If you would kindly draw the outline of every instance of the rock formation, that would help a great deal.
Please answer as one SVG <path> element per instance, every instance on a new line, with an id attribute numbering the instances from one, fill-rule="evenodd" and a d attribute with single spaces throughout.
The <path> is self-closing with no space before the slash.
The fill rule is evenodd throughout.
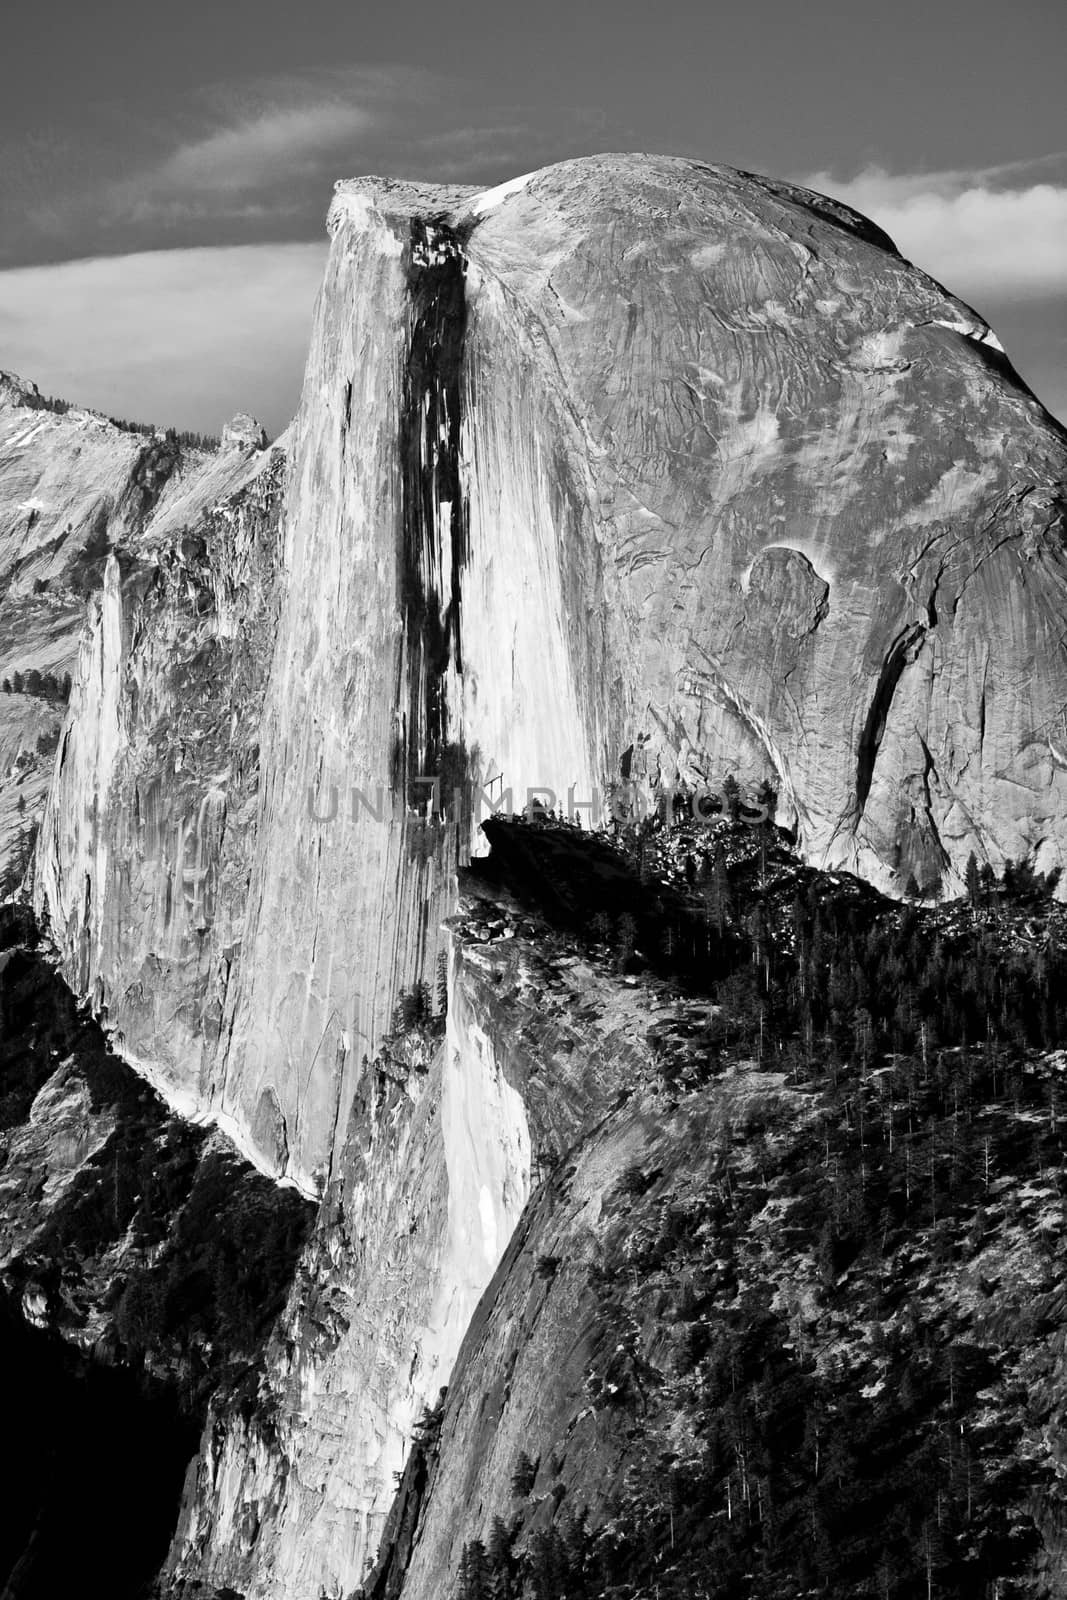
<path id="1" fill-rule="evenodd" d="M 972 1595 L 1017 1539 L 1020 1593 L 1067 1594 L 1061 1449 L 1067 1375 L 1063 1329 L 1060 1135 L 1044 1120 L 1055 1150 L 1025 1158 L 989 1199 L 981 1162 L 922 1209 L 908 1205 L 907 1152 L 886 1184 L 893 1133 L 853 1128 L 853 1181 L 866 1195 L 841 1203 L 840 1170 L 825 1154 L 843 1111 L 831 1076 L 756 1044 L 712 1058 L 693 1042 L 708 1026 L 696 1008 L 675 1005 L 643 975 L 626 986 L 600 962 L 574 957 L 532 919 L 483 945 L 470 922 L 458 926 L 456 960 L 468 1010 L 480 1019 L 523 1088 L 535 1141 L 545 1136 L 542 1082 L 581 1113 L 577 1135 L 535 1193 L 467 1332 L 443 1403 L 414 1449 L 377 1567 L 362 1592 L 371 1600 L 429 1600 L 478 1592 L 462 1583 L 478 1547 L 523 1595 L 550 1576 L 558 1594 L 701 1594 L 794 1595 L 808 1570 L 841 1595 L 903 1576 L 908 1554 L 891 1552 L 893 1518 L 912 1519 L 912 1573 L 921 1573 L 926 1439 L 945 1439 L 945 1410 L 954 1407 L 960 1452 L 944 1472 L 974 1473 L 956 1508 L 941 1488 L 945 1541 L 969 1552 L 951 1573 L 942 1547 L 935 1559 L 944 1593 Z M 1058 1056 L 1028 1059 L 1037 1092 L 1013 1111 L 987 1100 L 970 1128 L 975 1154 L 1025 1138 L 1062 1067 Z M 844 1220 L 854 1205 L 872 1218 L 865 1248 L 855 1253 Z M 959 1073 L 941 1103 L 945 1120 L 926 1153 L 949 1131 L 965 1085 Z M 916 1404 L 916 1372 L 953 1374 Z M 862 1106 L 860 1052 L 854 1052 L 845 1097 Z M 890 1089 L 888 1122 L 906 1122 L 906 1100 Z M 912 1464 L 894 1480 L 890 1459 L 899 1448 Z M 536 992 L 521 980 L 531 956 L 540 972 Z M 836 1556 L 814 1552 L 824 1529 Z M 866 1116 L 881 1092 L 870 1079 Z"/>
<path id="2" fill-rule="evenodd" d="M 428 777 L 476 779 L 521 797 L 533 785 L 584 800 L 618 776 L 624 756 L 651 781 L 772 777 L 809 858 L 859 870 L 883 885 L 958 888 L 963 861 L 1033 854 L 1043 869 L 1062 859 L 1061 775 L 1067 678 L 1061 641 L 1063 434 L 1013 375 L 984 322 L 901 259 L 875 227 L 833 202 L 760 178 L 676 159 L 607 156 L 562 164 L 485 194 L 367 179 L 340 185 L 330 216 L 332 246 L 293 443 L 278 624 L 258 739 L 262 774 L 247 904 L 227 908 L 227 930 L 184 929 L 181 962 L 197 940 L 198 988 L 225 989 L 226 1026 L 189 1051 L 184 1028 L 171 1047 L 126 1001 L 172 932 L 158 884 L 135 908 L 106 880 L 92 882 L 86 954 L 85 862 L 112 849 L 117 817 L 100 770 L 101 811 L 71 834 L 62 795 L 85 789 L 74 745 L 104 751 L 104 739 L 75 733 L 56 792 L 41 878 L 75 983 L 107 1004 L 130 1049 L 246 1133 L 267 1165 L 315 1191 L 341 1148 L 364 1053 L 373 1054 L 401 987 L 434 967 L 453 864 L 470 848 L 472 828 L 426 823 Z M 143 782 L 124 718 L 146 645 L 131 612 L 120 630 L 114 602 L 103 606 L 76 719 L 119 718 L 126 783 Z M 227 761 L 197 790 L 206 823 L 193 870 L 211 879 Z M 185 976 L 154 973 L 152 1016 L 197 1016 Z M 93 918 L 123 924 L 118 944 Z"/>
<path id="3" fill-rule="evenodd" d="M 436 974 L 461 864 L 479 848 L 477 792 L 521 810 L 531 789 L 586 807 L 623 778 L 645 800 L 660 785 L 771 780 L 804 856 L 900 893 L 911 876 L 928 895 L 959 892 L 965 860 L 1028 856 L 1042 872 L 1067 861 L 1061 787 L 1067 763 L 1063 432 L 1018 381 L 984 321 L 904 261 L 878 229 L 843 206 L 788 185 L 690 161 L 613 155 L 569 162 L 486 192 L 367 179 L 339 184 L 300 411 L 282 448 L 269 453 L 241 418 L 216 461 L 184 479 L 160 441 L 84 465 L 108 489 L 103 592 L 94 594 L 37 854 L 35 895 L 71 987 L 107 1019 L 115 1044 L 186 1116 L 219 1124 L 264 1171 L 322 1201 L 318 1225 L 256 1384 L 256 1403 L 220 1394 L 193 1474 L 168 1573 L 256 1597 L 347 1595 L 366 1574 L 422 1407 L 432 1407 L 541 1168 L 606 1112 L 617 1085 L 582 1028 L 563 1046 L 508 1044 L 519 1007 L 494 1020 L 491 992 L 451 950 L 447 1034 L 389 1071 L 396 1002 Z M 420 1597 L 459 1559 L 441 1489 L 410 1579 Z M 616 1072 L 645 1013 L 612 1002 L 602 1038 Z M 22 444 L 70 418 L 36 417 L 18 400 Z M 448 1437 L 475 1437 L 459 1399 Z M 596 1153 L 580 1200 L 595 1205 Z"/>
<path id="4" fill-rule="evenodd" d="M 109 1049 L 99 1025 L 80 1007 L 37 945 L 29 912 L 6 903 L 0 910 L 0 1353 L 5 1374 L 5 1438 L 20 1468 L 9 1489 L 0 1543 L 4 1590 L 29 1597 L 84 1588 L 118 1597 L 142 1593 L 165 1559 L 183 1479 L 213 1392 L 240 1381 L 266 1340 L 312 1222 L 314 1208 L 246 1166 L 220 1134 L 197 1128 L 171 1114 L 147 1084 Z"/>
<path id="5" fill-rule="evenodd" d="M 28 864 L 22 844 L 40 820 L 66 703 L 46 686 L 49 677 L 60 680 L 76 667 L 86 599 L 101 588 L 109 554 L 118 548 L 130 555 L 144 541 L 155 518 L 162 526 L 173 509 L 179 518 L 195 520 L 194 505 L 209 506 L 224 498 L 245 468 L 238 449 L 259 437 L 250 418 L 235 419 L 218 453 L 180 444 L 173 432 L 137 432 L 89 410 L 41 396 L 36 385 L 0 371 L 0 680 L 19 687 L 0 696 L 0 859 L 10 871 Z M 46 679 L 44 691 L 32 675 Z"/>
<path id="6" fill-rule="evenodd" d="M 247 453 L 237 448 L 222 459 L 213 480 L 195 479 L 191 493 L 158 510 L 133 549 L 116 550 L 107 558 L 102 589 L 91 596 L 68 723 L 58 755 L 37 857 L 36 894 L 63 946 L 71 985 L 109 1019 L 116 1043 L 182 1114 L 198 1118 L 211 1107 L 207 1066 L 229 1027 L 229 976 L 240 945 L 258 797 L 260 711 L 276 611 L 276 532 L 285 472 L 285 451 Z M 228 1131 L 263 1165 L 256 1138 L 239 1124 Z"/>

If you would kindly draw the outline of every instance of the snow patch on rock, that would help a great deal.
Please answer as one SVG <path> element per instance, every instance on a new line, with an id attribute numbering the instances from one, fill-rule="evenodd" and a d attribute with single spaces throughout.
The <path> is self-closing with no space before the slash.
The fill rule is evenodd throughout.
<path id="1" fill-rule="evenodd" d="M 512 195 L 522 191 L 536 174 L 532 172 L 516 177 L 483 192 L 472 201 L 470 209 L 474 215 L 480 217 L 501 204 Z"/>
<path id="2" fill-rule="evenodd" d="M 992 329 L 981 323 L 957 321 L 942 319 L 932 319 L 931 325 L 941 327 L 960 334 L 979 343 L 987 346 L 1002 354 L 1005 353 L 1003 345 Z"/>

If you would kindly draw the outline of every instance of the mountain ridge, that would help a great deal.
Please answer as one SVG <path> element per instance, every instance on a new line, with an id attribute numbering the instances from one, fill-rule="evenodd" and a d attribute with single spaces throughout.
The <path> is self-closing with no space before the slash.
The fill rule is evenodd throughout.
<path id="1" fill-rule="evenodd" d="M 91 569 L 88 616 L 34 860 L 33 899 L 65 982 L 184 1116 L 224 1127 L 263 1171 L 321 1203 L 282 1312 L 245 1385 L 214 1395 L 160 1590 L 240 1593 L 250 1600 L 351 1595 L 372 1568 L 405 1464 L 425 1478 L 403 1514 L 405 1555 L 373 1579 L 411 1600 L 482 1581 L 516 1438 L 536 1439 L 536 1372 L 512 1407 L 503 1368 L 477 1363 L 474 1332 L 500 1323 L 552 1298 L 557 1235 L 576 1243 L 558 1282 L 630 1326 L 625 1383 L 600 1362 L 594 1406 L 620 1474 L 638 1461 L 614 1429 L 610 1387 L 672 1393 L 663 1330 L 581 1254 L 623 1260 L 616 1215 L 650 1194 L 641 1238 L 672 1208 L 672 1176 L 659 1159 L 692 1110 L 710 1132 L 676 1176 L 689 1197 L 729 1182 L 728 1125 L 755 1101 L 780 1123 L 787 1199 L 820 1214 L 813 1247 L 773 1259 L 800 1299 L 761 1328 L 776 1372 L 791 1328 L 824 1318 L 847 1250 L 877 1254 L 859 1190 L 877 1127 L 877 1190 L 905 1233 L 912 1199 L 909 1148 L 933 1170 L 942 1156 L 909 1121 L 919 1102 L 950 1139 L 952 1083 L 1009 1079 L 1027 1113 L 1058 1070 L 1041 1052 L 1058 1026 L 1059 909 L 1046 907 L 1067 851 L 1059 736 L 1067 705 L 1064 433 L 1016 380 L 983 320 L 903 259 L 873 224 L 793 186 L 677 158 L 613 156 L 570 161 L 483 191 L 369 179 L 343 181 L 329 210 L 330 251 L 297 419 L 271 451 L 242 423 L 236 452 L 200 463 L 167 444 L 108 437 L 107 487 L 86 455 L 51 463 L 86 507 L 70 557 Z M 574 1583 L 616 1582 L 619 1563 L 590 1573 L 553 1544 L 557 1506 L 602 1531 L 621 1482 L 592 1443 L 559 1498 L 535 1469 L 492 1577 L 540 1582 L 519 1560 L 569 1562 Z M 735 1481 L 716 1453 L 701 1491 L 728 1496 L 722 1556 L 739 1585 L 755 1552 L 782 1576 L 753 1477 Z M 40 440 L 0 435 L 8 548 L 25 555 L 32 456 L 65 421 L 42 413 Z M 792 1153 L 808 1151 L 800 1103 L 821 1105 L 843 1178 L 834 1202 L 799 1185 Z M 1007 1497 L 1059 1576 L 1054 1486 L 1042 1511 L 1035 1478 Z M 702 1245 L 679 1265 L 706 1283 L 710 1324 L 745 1339 Z M 626 1501 L 661 1566 L 678 1530 L 653 1495 Z M 559 824 L 555 804 L 611 799 L 618 840 Z M 588 1401 L 571 1346 L 550 1368 L 562 1427 Z M 924 1577 L 903 1547 L 924 1533 L 913 1500 L 882 1555 L 913 1589 Z M 820 1522 L 818 1561 L 841 1506 L 821 1485 L 775 1482 Z M 1030 1204 L 1014 1109 L 995 1100 L 1018 1207 Z M 926 1450 L 941 1422 L 942 1391 L 923 1369 L 912 1423 Z M 699 1345 L 707 1330 L 684 1335 L 705 1399 L 724 1381 Z M 970 1554 L 926 1549 L 944 1583 L 974 1579 Z M 472 795 L 485 786 L 513 812 L 479 831 Z M 841 1394 L 785 1355 L 816 1410 Z M 672 1285 L 655 1276 L 675 1245 L 657 1234 L 646 1267 L 668 1310 Z M 975 1055 L 929 1042 L 938 1005 Z M 1010 893 L 1033 899 L 1036 934 L 997 911 Z M 785 831 L 746 813 L 743 794 L 760 784 Z M 563 1219 L 565 1172 L 581 1146 L 579 1210 Z M 982 1573 L 1013 1578 L 991 1520 Z M 702 828 L 674 815 L 709 790 L 721 795 Z M 764 1195 L 746 1136 L 739 1155 L 753 1207 Z M 609 1358 L 610 1317 L 592 1319 L 590 1356 Z M 823 1026 L 832 1073 L 819 1082 L 811 1027 Z M 909 915 L 932 941 L 924 959 L 900 932 Z M 910 1000 L 899 1018 L 885 1009 L 886 972 Z M 608 926 L 596 949 L 557 921 Z M 489 1395 L 499 1407 L 499 1440 L 482 1428 Z M 625 1178 L 655 1146 L 657 1176 Z M 679 1405 L 675 1421 L 701 1433 L 707 1420 Z M 1038 1154 L 1055 1161 L 1056 1115 Z M 722 1218 L 699 1212 L 704 1243 Z M 961 1177 L 955 1220 L 973 1204 Z M 943 1485 L 958 1516 L 960 1478 Z M 435 809 L 434 784 L 460 804 Z"/>

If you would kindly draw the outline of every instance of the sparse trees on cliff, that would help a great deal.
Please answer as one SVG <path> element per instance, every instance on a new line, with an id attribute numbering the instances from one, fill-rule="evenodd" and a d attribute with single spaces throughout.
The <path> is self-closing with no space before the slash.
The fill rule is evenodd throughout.
<path id="1" fill-rule="evenodd" d="M 24 883 L 32 865 L 39 826 L 36 822 L 28 825 L 24 823 L 21 829 L 15 846 L 6 866 L 0 876 L 0 898 L 5 898 L 16 893 Z M 20 810 L 21 815 L 24 810 L 24 805 Z"/>
<path id="2" fill-rule="evenodd" d="M 162 432 L 168 443 L 179 448 L 198 450 L 208 453 L 218 452 L 221 442 L 220 437 L 189 430 L 178 430 L 173 428 L 161 429 L 158 425 L 121 418 L 109 417 L 108 421 L 122 432 L 153 438 Z"/>
<path id="3" fill-rule="evenodd" d="M 393 1031 L 398 1034 L 410 1032 L 418 1028 L 427 1026 L 432 1023 L 434 1015 L 432 994 L 428 984 L 424 980 L 419 980 L 409 988 L 401 990 L 393 1014 Z"/>
<path id="4" fill-rule="evenodd" d="M 42 672 L 38 669 L 31 669 L 25 673 L 17 670 L 11 677 L 5 677 L 0 684 L 0 693 L 24 693 L 46 699 L 65 702 L 69 700 L 72 687 L 72 678 L 69 672 L 64 673 L 61 677 L 52 672 Z"/>
<path id="5" fill-rule="evenodd" d="M 766 812 L 765 825 L 773 824 L 778 802 L 778 792 L 770 780 L 765 778 L 761 782 L 756 790 L 755 799 L 757 804 Z"/>

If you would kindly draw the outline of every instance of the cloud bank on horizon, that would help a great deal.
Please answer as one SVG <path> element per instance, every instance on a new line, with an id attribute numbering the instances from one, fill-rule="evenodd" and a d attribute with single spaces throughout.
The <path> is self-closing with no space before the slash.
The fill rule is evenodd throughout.
<path id="1" fill-rule="evenodd" d="M 848 180 L 825 171 L 808 174 L 803 180 L 808 187 L 837 197 L 874 219 L 894 240 L 901 252 L 961 297 L 1026 298 L 1067 293 L 1067 152 L 970 172 L 957 170 L 901 175 L 872 165 Z M 1060 173 L 1032 182 L 1040 172 Z"/>
<path id="2" fill-rule="evenodd" d="M 15 269 L 0 274 L 0 367 L 15 371 L 49 392 L 125 418 L 215 433 L 237 411 L 253 411 L 272 435 L 280 434 L 295 412 L 307 352 L 312 310 L 324 268 L 327 243 L 316 242 L 173 249 Z"/>

